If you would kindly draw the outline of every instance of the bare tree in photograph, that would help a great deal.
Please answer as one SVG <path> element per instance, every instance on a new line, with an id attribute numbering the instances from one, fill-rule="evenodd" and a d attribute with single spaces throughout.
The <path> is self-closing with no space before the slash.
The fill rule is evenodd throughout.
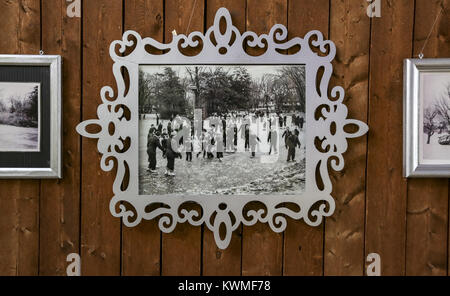
<path id="1" fill-rule="evenodd" d="M 152 107 L 151 92 L 152 87 L 152 83 L 154 83 L 154 79 L 153 75 L 149 75 L 142 71 L 140 71 L 139 74 L 139 82 L 140 80 L 139 89 L 139 100 L 140 112 L 143 113 L 148 113 L 149 109 L 153 108 Z"/>
<path id="2" fill-rule="evenodd" d="M 425 109 L 424 116 L 424 131 L 427 135 L 427 144 L 430 144 L 431 137 L 434 135 L 436 127 L 434 121 L 439 112 L 435 109 L 430 107 Z"/>
<path id="3" fill-rule="evenodd" d="M 141 71 L 140 73 L 139 98 L 140 113 L 150 113 L 155 111 L 160 114 L 161 118 L 167 119 L 179 114 L 184 113 L 186 106 L 186 86 L 180 78 L 170 67 L 166 67 L 162 73 L 158 73 L 151 75 L 145 73 Z"/>
<path id="4" fill-rule="evenodd" d="M 2 141 L 0 143 L 0 152 L 27 152 L 31 151 L 35 152 L 39 151 L 40 135 L 39 136 L 40 112 L 39 105 L 40 85 L 37 83 L 18 83 L 0 82 L 0 133 Z"/>
<path id="5" fill-rule="evenodd" d="M 266 74 L 260 79 L 258 89 L 260 93 L 260 100 L 262 100 L 263 104 L 267 111 L 269 110 L 269 104 L 273 102 L 272 91 L 273 86 L 275 78 L 274 75 L 268 74 Z"/>
<path id="6" fill-rule="evenodd" d="M 423 130 L 427 137 L 427 144 L 430 144 L 432 136 L 437 132 L 439 135 L 444 134 L 438 138 L 438 143 L 442 145 L 450 145 L 450 136 L 449 132 L 450 122 L 450 83 L 444 84 L 444 89 L 437 94 L 432 101 L 432 105 L 428 107 L 424 110 L 423 119 Z"/>
<path id="7" fill-rule="evenodd" d="M 436 110 L 441 117 L 445 120 L 447 125 L 450 125 L 450 83 L 448 83 L 445 90 L 440 96 L 436 98 L 435 107 Z"/>
<path id="8" fill-rule="evenodd" d="M 12 95 L 3 99 L 0 103 L 0 124 L 4 124 L 9 125 L 20 127 L 38 127 L 38 108 L 39 86 L 34 86 L 32 91 L 25 95 Z"/>
<path id="9" fill-rule="evenodd" d="M 192 88 L 191 88 L 194 93 L 196 102 L 199 100 L 202 92 L 202 80 L 201 76 L 204 71 L 204 67 L 196 66 L 194 67 L 186 67 L 186 70 L 189 75 L 189 80 L 192 86 Z"/>
<path id="10" fill-rule="evenodd" d="M 273 82 L 272 87 L 272 93 L 273 93 L 277 111 L 282 113 L 286 109 L 288 111 L 292 111 L 293 105 L 297 103 L 296 96 L 290 84 L 290 81 L 283 76 L 276 76 Z"/>
<path id="11" fill-rule="evenodd" d="M 295 87 L 295 90 L 298 96 L 296 102 L 300 103 L 299 104 L 299 107 L 301 112 L 305 112 L 306 105 L 305 104 L 305 93 L 306 89 L 305 84 L 305 68 L 303 67 L 292 67 L 284 66 L 280 71 L 282 77 L 286 77 L 291 80 L 291 81 Z"/>
<path id="12" fill-rule="evenodd" d="M 185 91 L 180 79 L 175 71 L 171 67 L 166 67 L 163 74 L 162 79 L 162 83 L 159 89 L 160 93 L 158 94 L 159 110 L 161 118 L 166 119 L 172 118 L 178 114 L 184 114 L 187 104 L 186 100 Z"/>
<path id="13" fill-rule="evenodd" d="M 38 104 L 39 89 L 38 86 L 34 86 L 33 90 L 28 96 L 28 100 L 24 102 L 25 108 L 25 113 L 27 117 L 28 118 L 33 122 L 32 126 L 37 126 L 38 117 L 38 113 L 39 109 Z"/>

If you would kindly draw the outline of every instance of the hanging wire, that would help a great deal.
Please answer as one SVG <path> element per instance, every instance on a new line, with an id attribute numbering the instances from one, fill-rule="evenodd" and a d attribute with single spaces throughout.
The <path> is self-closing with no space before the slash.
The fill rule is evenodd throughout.
<path id="1" fill-rule="evenodd" d="M 424 55 L 424 53 L 423 52 L 430 38 L 436 24 L 442 13 L 443 11 L 444 13 L 444 9 L 443 5 L 441 5 L 441 9 L 438 14 L 427 37 L 421 50 L 418 56 L 420 58 L 418 59 L 423 59 Z"/>
<path id="2" fill-rule="evenodd" d="M 185 35 L 188 35 L 190 26 L 191 24 L 192 19 L 194 12 L 196 6 L 197 0 L 195 0 L 194 3 L 191 13 L 188 24 L 187 28 L 185 33 L 187 34 Z"/>

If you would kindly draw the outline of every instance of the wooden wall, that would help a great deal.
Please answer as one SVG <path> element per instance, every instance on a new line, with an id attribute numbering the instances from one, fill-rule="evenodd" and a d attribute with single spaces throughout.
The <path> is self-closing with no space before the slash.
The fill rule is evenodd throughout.
<path id="1" fill-rule="evenodd" d="M 83 0 L 81 18 L 68 18 L 66 11 L 69 2 L 62 0 L 0 0 L 0 54 L 37 54 L 41 48 L 48 54 L 61 54 L 64 60 L 64 179 L 59 181 L 0 181 L 0 275 L 65 275 L 67 254 L 75 252 L 82 255 L 82 275 L 364 275 L 367 254 L 375 252 L 381 255 L 383 275 L 448 275 L 449 257 L 449 183 L 447 179 L 405 180 L 402 176 L 402 61 L 418 54 L 441 7 L 445 8 L 431 36 L 425 51 L 425 57 L 449 57 L 450 49 L 449 32 L 450 0 L 382 0 L 382 17 L 370 19 L 366 14 L 367 1 L 360 0 Z M 119 39 L 125 30 L 132 29 L 161 41 L 169 42 L 173 29 L 185 34 L 193 10 L 189 31 L 202 30 L 212 25 L 215 12 L 222 5 L 230 10 L 234 23 L 239 29 L 266 33 L 276 22 L 287 25 L 291 36 L 302 36 L 311 29 L 319 29 L 337 45 L 333 83 L 344 87 L 351 117 L 368 122 L 370 130 L 369 136 L 351 141 L 349 150 L 345 157 L 347 165 L 344 171 L 333 175 L 337 206 L 335 214 L 319 227 L 313 229 L 302 222 L 290 220 L 285 234 L 275 234 L 265 225 L 242 227 L 234 233 L 229 248 L 223 252 L 216 248 L 212 233 L 204 227 L 179 225 L 172 234 L 161 234 L 154 220 L 130 229 L 122 226 L 120 220 L 112 217 L 108 208 L 114 174 L 101 172 L 95 140 L 81 139 L 75 131 L 75 125 L 83 119 L 94 118 L 100 99 L 100 88 L 105 85 L 115 85 L 108 50 L 111 41 Z"/>

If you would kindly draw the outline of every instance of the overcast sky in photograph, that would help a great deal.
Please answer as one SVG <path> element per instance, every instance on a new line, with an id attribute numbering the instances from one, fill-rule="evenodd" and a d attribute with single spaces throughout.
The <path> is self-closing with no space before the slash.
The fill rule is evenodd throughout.
<path id="1" fill-rule="evenodd" d="M 259 65 L 255 66 L 245 66 L 251 76 L 253 80 L 259 80 L 265 74 L 277 74 L 279 69 L 280 69 L 284 66 Z M 167 66 L 165 65 L 160 66 L 156 65 L 147 65 L 145 66 L 141 66 L 140 69 L 149 74 L 162 73 Z M 180 77 L 186 77 L 188 74 L 185 67 L 195 67 L 193 66 L 188 66 L 182 65 L 184 66 L 171 66 L 174 71 L 178 72 Z M 235 66 L 218 66 L 226 69 L 230 69 L 231 72 Z M 202 66 L 205 67 L 218 67 L 216 66 Z M 297 65 L 292 67 L 298 67 Z"/>
<path id="2" fill-rule="evenodd" d="M 24 100 L 29 93 L 33 91 L 34 87 L 41 85 L 38 83 L 26 83 L 6 82 L 0 82 L 0 99 L 3 103 L 8 102 L 9 102 L 12 97 L 13 99 L 13 97 L 17 99 Z"/>
<path id="3" fill-rule="evenodd" d="M 425 108 L 433 106 L 438 98 L 443 95 L 446 90 L 446 86 L 450 83 L 450 73 L 421 73 L 421 81 L 420 85 L 423 98 L 423 103 Z"/>

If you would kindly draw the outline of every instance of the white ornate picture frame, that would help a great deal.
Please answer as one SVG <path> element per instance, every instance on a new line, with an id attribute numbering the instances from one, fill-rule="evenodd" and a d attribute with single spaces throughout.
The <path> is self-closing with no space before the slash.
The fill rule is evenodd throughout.
<path id="1" fill-rule="evenodd" d="M 231 17 L 227 9 L 222 8 L 217 11 L 214 24 L 205 34 L 194 32 L 189 35 L 175 35 L 171 44 L 162 44 L 151 38 L 143 38 L 133 30 L 125 32 L 122 40 L 111 42 L 110 55 L 114 62 L 113 71 L 117 84 L 117 95 L 109 85 L 101 90 L 102 103 L 97 110 L 98 118 L 84 121 L 78 125 L 77 130 L 82 136 L 98 139 L 98 151 L 102 154 L 101 169 L 111 172 L 116 162 L 118 166 L 113 188 L 114 195 L 110 202 L 110 210 L 113 216 L 122 218 L 125 225 L 131 227 L 138 225 L 143 220 L 158 218 L 161 231 L 168 233 L 174 230 L 177 224 L 188 222 L 196 227 L 205 224 L 213 233 L 218 247 L 224 249 L 229 245 L 232 232 L 242 224 L 249 226 L 259 222 L 268 223 L 274 232 L 283 232 L 287 225 L 287 218 L 302 219 L 311 226 L 319 226 L 324 217 L 332 215 L 335 209 L 335 202 L 331 195 L 332 185 L 329 175 L 329 169 L 340 171 L 344 166 L 343 154 L 347 149 L 347 139 L 364 135 L 369 130 L 365 123 L 347 118 L 348 108 L 343 104 L 344 90 L 339 86 L 328 89 L 333 68 L 331 63 L 335 56 L 336 50 L 334 43 L 324 39 L 320 31 L 311 31 L 303 38 L 296 38 L 286 41 L 288 33 L 284 25 L 275 25 L 268 34 L 258 35 L 253 32 L 240 33 L 232 24 Z M 306 185 L 303 195 L 213 195 L 209 196 L 155 195 L 139 195 L 138 160 L 138 144 L 139 104 L 138 99 L 139 65 L 163 65 L 297 65 L 301 64 L 306 66 Z M 202 50 L 195 56 L 186 56 L 178 49 L 202 46 Z M 245 48 L 264 48 L 265 52 L 257 57 L 246 53 Z M 147 45 L 165 52 L 162 54 L 151 54 L 144 49 Z M 255 201 L 263 206 L 246 211 L 243 207 Z M 89 125 L 96 125 L 100 127 L 99 133 L 87 132 Z M 344 130 L 347 125 L 357 126 L 357 131 L 351 133 Z M 293 54 L 287 54 L 287 50 L 300 45 L 300 50 Z M 221 34 L 220 23 L 223 18 L 226 23 L 225 33 Z M 200 206 L 201 210 L 185 207 L 190 202 Z M 127 87 L 123 69 L 128 73 L 129 83 Z M 129 147 L 124 148 L 125 140 L 129 140 Z M 114 125 L 113 134 L 109 126 Z M 126 108 L 129 116 L 124 115 Z M 123 183 L 127 175 L 128 182 Z"/>

